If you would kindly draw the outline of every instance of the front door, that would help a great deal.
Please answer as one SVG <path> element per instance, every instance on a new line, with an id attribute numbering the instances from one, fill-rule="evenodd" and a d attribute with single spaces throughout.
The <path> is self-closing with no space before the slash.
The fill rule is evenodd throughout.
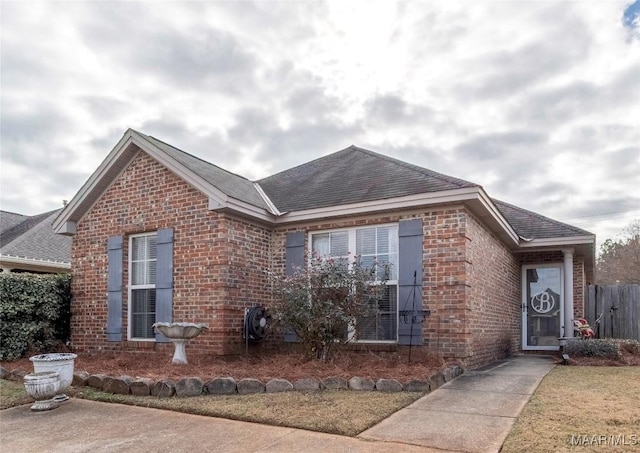
<path id="1" fill-rule="evenodd" d="M 562 264 L 553 264 L 549 265 L 528 265 L 523 267 L 523 321 L 523 350 L 557 350 L 559 346 L 559 338 L 561 334 L 561 326 L 564 318 L 563 311 L 564 302 L 563 296 Z"/>

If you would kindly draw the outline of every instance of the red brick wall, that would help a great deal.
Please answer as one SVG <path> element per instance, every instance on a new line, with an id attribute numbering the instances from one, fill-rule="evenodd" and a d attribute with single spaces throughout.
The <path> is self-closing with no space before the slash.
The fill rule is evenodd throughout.
<path id="1" fill-rule="evenodd" d="M 468 272 L 467 290 L 470 307 L 469 331 L 472 345 L 471 354 L 466 361 L 469 366 L 476 366 L 503 358 L 510 353 L 519 351 L 521 342 L 521 269 L 519 261 L 510 250 L 480 223 L 476 218 L 469 214 L 466 220 L 466 229 Z"/>
<path id="2" fill-rule="evenodd" d="M 431 314 L 423 325 L 423 334 L 427 349 L 444 357 L 463 359 L 469 355 L 471 340 L 468 322 L 470 313 L 470 306 L 467 297 L 467 271 L 465 230 L 466 226 L 466 211 L 461 207 L 431 209 L 422 213 L 423 221 L 423 260 L 424 264 L 423 291 L 424 308 L 430 310 Z"/>
<path id="3" fill-rule="evenodd" d="M 168 354 L 173 350 L 173 345 L 150 342 L 131 342 L 126 340 L 127 325 L 128 239 L 131 234 L 150 232 L 163 228 L 174 228 L 174 280 L 173 321 L 206 322 L 211 329 L 188 343 L 187 349 L 195 353 L 224 354 L 240 351 L 242 342 L 243 307 L 265 300 L 267 292 L 265 271 L 269 263 L 270 231 L 246 221 L 209 211 L 207 197 L 175 175 L 144 153 L 140 153 L 77 226 L 72 249 L 73 286 L 72 319 L 72 346 L 79 351 L 128 349 L 135 350 L 158 350 Z M 106 325 L 107 237 L 124 234 L 123 316 L 124 342 L 106 343 Z"/>
<path id="4" fill-rule="evenodd" d="M 521 298 L 521 264 L 563 261 L 561 252 L 527 253 L 514 255 L 480 222 L 462 206 L 436 207 L 426 210 L 411 210 L 380 216 L 364 216 L 271 228 L 244 219 L 208 210 L 208 198 L 144 153 L 140 153 L 78 224 L 72 250 L 73 285 L 72 320 L 72 346 L 79 351 L 117 350 L 122 349 L 149 351 L 155 350 L 168 355 L 174 350 L 171 344 L 126 341 L 127 323 L 128 240 L 131 234 L 150 232 L 163 228 L 174 228 L 174 290 L 173 307 L 174 321 L 205 322 L 211 329 L 190 342 L 187 349 L 193 353 L 228 354 L 241 352 L 243 348 L 242 329 L 244 308 L 260 304 L 269 305 L 270 297 L 266 270 L 284 274 L 286 233 L 290 231 L 313 231 L 398 222 L 403 219 L 419 217 L 423 218 L 423 307 L 432 312 L 422 325 L 425 349 L 446 357 L 462 359 L 471 367 L 502 357 L 506 350 L 517 351 L 520 346 Z M 124 234 L 123 267 L 123 322 L 125 338 L 122 342 L 106 343 L 107 237 Z M 584 267 L 581 260 L 574 259 L 574 291 L 576 314 L 581 314 L 584 302 Z"/>

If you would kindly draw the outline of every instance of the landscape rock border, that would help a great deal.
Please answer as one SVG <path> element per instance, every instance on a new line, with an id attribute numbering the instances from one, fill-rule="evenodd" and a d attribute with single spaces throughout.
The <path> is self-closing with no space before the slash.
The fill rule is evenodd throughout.
<path id="1" fill-rule="evenodd" d="M 237 381 L 232 377 L 203 378 L 195 376 L 188 376 L 176 381 L 168 379 L 154 380 L 146 378 L 134 378 L 130 376 L 111 376 L 103 374 L 92 375 L 85 371 L 75 371 L 72 384 L 75 387 L 90 387 L 107 393 L 127 395 L 165 397 L 185 397 L 205 395 L 227 395 L 286 392 L 295 391 L 305 392 L 336 389 L 358 391 L 398 392 L 403 391 L 428 393 L 464 373 L 463 369 L 458 365 L 450 365 L 422 380 L 413 380 L 403 383 L 395 379 L 379 379 L 355 376 L 347 380 L 341 377 L 330 377 L 322 379 L 309 378 L 299 379 L 294 382 L 277 378 L 264 382 L 257 379 L 247 378 Z M 3 369 L 1 375 L 6 379 L 21 381 L 26 373 L 21 370 L 7 372 Z"/>

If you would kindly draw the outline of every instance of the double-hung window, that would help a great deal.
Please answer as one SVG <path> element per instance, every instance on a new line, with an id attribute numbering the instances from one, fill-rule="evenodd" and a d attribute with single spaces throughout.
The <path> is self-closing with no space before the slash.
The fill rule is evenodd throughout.
<path id="1" fill-rule="evenodd" d="M 317 256 L 342 260 L 347 263 L 354 258 L 351 254 L 356 256 L 365 267 L 373 266 L 375 262 L 382 265 L 390 265 L 378 267 L 377 279 L 383 280 L 386 276 L 387 281 L 383 296 L 378 300 L 376 309 L 372 315 L 354 320 L 354 328 L 349 332 L 350 337 L 358 341 L 397 341 L 398 309 L 398 282 L 397 278 L 398 264 L 398 225 L 385 225 L 381 226 L 356 228 L 316 233 L 311 234 L 311 249 Z M 380 274 L 386 268 L 389 273 L 385 276 Z"/>
<path id="2" fill-rule="evenodd" d="M 129 247 L 129 339 L 154 339 L 155 337 L 152 326 L 156 318 L 156 267 L 157 257 L 156 233 L 131 236 Z"/>

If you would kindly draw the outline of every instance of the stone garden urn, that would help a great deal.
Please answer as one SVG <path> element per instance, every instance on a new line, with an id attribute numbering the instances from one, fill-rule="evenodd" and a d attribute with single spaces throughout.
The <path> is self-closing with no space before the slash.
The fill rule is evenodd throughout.
<path id="1" fill-rule="evenodd" d="M 57 401 L 65 401 L 69 397 L 61 393 L 70 386 L 73 380 L 74 366 L 74 362 L 78 355 L 71 353 L 50 353 L 48 354 L 42 354 L 30 357 L 30 360 L 33 364 L 35 374 L 43 372 L 57 372 L 60 383 L 57 396 L 56 397 Z"/>
<path id="2" fill-rule="evenodd" d="M 54 398 L 59 391 L 61 382 L 59 377 L 59 373 L 55 371 L 42 371 L 28 374 L 24 376 L 24 383 L 27 394 L 36 401 L 31 407 L 31 411 L 46 411 L 59 407 L 60 402 Z"/>
<path id="3" fill-rule="evenodd" d="M 154 328 L 172 341 L 175 346 L 175 350 L 172 363 L 177 364 L 188 364 L 185 349 L 185 344 L 189 339 L 197 337 L 203 330 L 208 329 L 208 325 L 199 323 L 179 322 L 171 323 L 160 322 L 152 324 L 153 329 Z"/>

